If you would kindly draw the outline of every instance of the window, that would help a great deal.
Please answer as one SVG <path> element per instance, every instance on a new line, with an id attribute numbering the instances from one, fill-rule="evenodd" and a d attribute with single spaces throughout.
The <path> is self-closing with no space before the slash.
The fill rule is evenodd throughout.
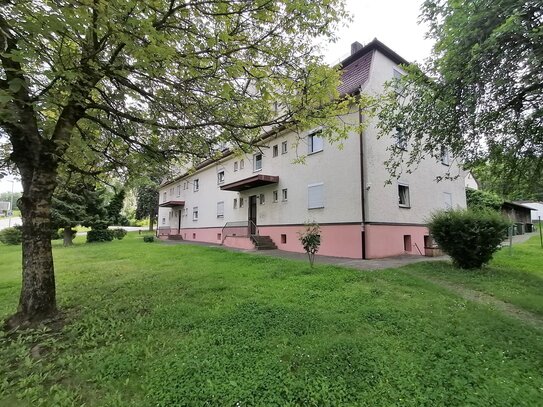
<path id="1" fill-rule="evenodd" d="M 241 197 L 239 199 L 239 207 L 242 208 L 244 207 L 244 199 L 245 198 Z"/>
<path id="2" fill-rule="evenodd" d="M 403 236 L 404 244 L 404 251 L 409 252 L 413 251 L 412 250 L 412 248 L 411 235 L 405 235 Z"/>
<path id="3" fill-rule="evenodd" d="M 409 208 L 410 206 L 409 186 L 400 184 L 398 185 L 399 205 L 400 207 L 404 207 Z"/>
<path id="4" fill-rule="evenodd" d="M 278 191 L 276 190 L 274 191 L 273 192 L 273 202 L 277 202 L 278 200 Z"/>
<path id="5" fill-rule="evenodd" d="M 315 209 L 324 207 L 324 187 L 323 183 L 314 184 L 308 185 L 308 209 Z"/>
<path id="6" fill-rule="evenodd" d="M 233 201 L 233 208 L 236 209 L 237 209 L 237 205 L 238 201 L 236 197 Z"/>
<path id="7" fill-rule="evenodd" d="M 282 201 L 287 201 L 288 199 L 288 192 L 286 188 L 284 189 L 282 189 Z"/>
<path id="8" fill-rule="evenodd" d="M 193 207 L 193 221 L 197 221 L 198 219 L 199 214 L 198 209 L 198 207 Z"/>
<path id="9" fill-rule="evenodd" d="M 445 165 L 449 165 L 450 163 L 450 157 L 449 150 L 446 146 L 442 145 L 440 151 L 440 157 L 441 163 Z"/>
<path id="10" fill-rule="evenodd" d="M 244 159 L 240 160 L 239 167 L 240 171 L 242 169 L 244 169 L 244 160 L 242 160 Z"/>
<path id="11" fill-rule="evenodd" d="M 217 218 L 223 218 L 224 216 L 224 201 L 219 201 L 221 202 L 217 202 Z"/>
<path id="12" fill-rule="evenodd" d="M 218 233 L 217 236 L 217 240 L 221 240 L 221 235 L 222 237 L 221 233 Z"/>
<path id="13" fill-rule="evenodd" d="M 282 145 L 282 154 L 286 154 L 287 152 L 287 141 L 283 141 L 281 147 Z"/>
<path id="14" fill-rule="evenodd" d="M 393 69 L 393 75 L 394 87 L 397 94 L 401 96 L 404 94 L 405 88 L 404 90 L 404 85 L 400 82 L 404 74 L 398 70 L 394 68 Z"/>
<path id="15" fill-rule="evenodd" d="M 396 128 L 395 139 L 396 147 L 402 150 L 407 150 L 407 139 L 405 134 L 402 128 L 398 127 Z"/>
<path id="16" fill-rule="evenodd" d="M 236 162 L 238 161 L 234 162 L 234 171 L 238 171 L 238 162 Z"/>
<path id="17" fill-rule="evenodd" d="M 286 244 L 287 242 L 287 235 L 285 234 L 281 234 L 281 242 L 282 244 Z"/>
<path id="18" fill-rule="evenodd" d="M 166 219 L 164 216 L 162 219 L 162 225 L 165 225 L 166 223 Z"/>
<path id="19" fill-rule="evenodd" d="M 181 184 L 177 185 L 177 197 L 180 197 L 181 193 Z"/>
<path id="20" fill-rule="evenodd" d="M 192 236 L 193 239 L 196 239 L 196 233 L 193 233 Z"/>
<path id="21" fill-rule="evenodd" d="M 259 196 L 259 200 L 261 205 L 265 203 L 265 196 L 264 194 L 260 194 Z"/>
<path id="22" fill-rule="evenodd" d="M 218 184 L 220 184 L 224 183 L 225 177 L 225 175 L 224 170 L 217 172 L 217 180 Z"/>
<path id="23" fill-rule="evenodd" d="M 260 171 L 262 168 L 262 154 L 260 153 L 254 155 L 254 171 Z"/>
<path id="24" fill-rule="evenodd" d="M 174 188 L 170 188 L 170 196 L 173 196 L 174 194 Z"/>
<path id="25" fill-rule="evenodd" d="M 166 202 L 167 200 L 167 192 L 164 192 L 163 195 L 163 202 Z"/>
<path id="26" fill-rule="evenodd" d="M 450 193 L 444 192 L 443 194 L 444 206 L 446 210 L 449 210 L 453 208 L 452 199 L 452 194 Z"/>
<path id="27" fill-rule="evenodd" d="M 272 149 L 273 151 L 273 157 L 277 157 L 278 155 L 278 145 L 274 145 Z"/>
<path id="28" fill-rule="evenodd" d="M 308 136 L 308 140 L 309 154 L 319 152 L 323 150 L 323 140 L 321 136 L 320 135 L 320 131 L 312 134 Z"/>
<path id="29" fill-rule="evenodd" d="M 183 182 L 183 190 L 186 190 L 187 188 L 187 182 L 185 182 L 187 181 Z"/>
<path id="30" fill-rule="evenodd" d="M 195 179 L 193 182 L 194 192 L 197 192 L 199 189 L 199 179 Z"/>

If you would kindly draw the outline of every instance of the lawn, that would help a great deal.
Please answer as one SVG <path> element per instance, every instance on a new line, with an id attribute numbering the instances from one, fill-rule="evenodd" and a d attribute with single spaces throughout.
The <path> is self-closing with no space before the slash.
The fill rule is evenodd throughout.
<path id="1" fill-rule="evenodd" d="M 145 244 L 137 234 L 129 234 L 125 240 L 102 244 L 79 244 L 70 248 L 54 247 L 59 301 L 68 321 L 60 332 L 42 330 L 0 340 L 0 406 L 446 406 L 543 406 L 543 332 L 481 304 L 467 301 L 423 279 L 433 269 L 443 277 L 441 262 L 380 271 L 364 271 L 319 265 L 313 270 L 303 263 L 187 245 Z M 1 246 L 0 251 L 0 316 L 6 316 L 15 309 L 20 283 L 19 248 Z M 518 287 L 528 290 L 541 277 L 520 254 L 519 246 L 519 262 L 500 254 L 492 267 L 494 279 L 510 285 L 510 276 L 518 276 Z M 543 298 L 534 288 L 526 308 L 540 309 Z M 462 274 L 449 266 L 448 270 L 460 284 Z M 491 290 L 501 285 L 496 282 L 479 286 Z M 526 256 L 537 257 L 528 246 Z"/>

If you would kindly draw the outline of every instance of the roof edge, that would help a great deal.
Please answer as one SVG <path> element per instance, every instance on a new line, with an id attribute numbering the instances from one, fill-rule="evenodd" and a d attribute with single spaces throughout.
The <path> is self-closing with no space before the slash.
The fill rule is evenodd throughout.
<path id="1" fill-rule="evenodd" d="M 375 38 L 359 50 L 342 61 L 341 60 L 340 65 L 343 69 L 357 60 L 364 55 L 374 50 L 377 50 L 382 53 L 396 63 L 400 65 L 410 65 L 410 62 L 405 59 L 383 43 L 376 38 Z"/>

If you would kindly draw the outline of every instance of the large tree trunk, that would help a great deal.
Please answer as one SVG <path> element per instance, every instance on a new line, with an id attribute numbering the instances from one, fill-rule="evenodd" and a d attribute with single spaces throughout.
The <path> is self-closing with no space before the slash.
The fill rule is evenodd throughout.
<path id="1" fill-rule="evenodd" d="M 154 214 L 150 214 L 149 219 L 149 228 L 148 230 L 152 232 L 154 229 Z"/>
<path id="2" fill-rule="evenodd" d="M 7 320 L 5 325 L 9 328 L 19 326 L 27 326 L 45 319 L 56 313 L 56 296 L 53 259 L 51 241 L 51 200 L 56 184 L 56 169 L 48 168 L 38 172 L 34 172 L 34 177 L 30 180 L 26 179 L 23 172 L 23 196 L 20 200 L 20 206 L 23 226 L 22 227 L 23 238 L 22 249 L 22 286 L 17 313 Z"/>

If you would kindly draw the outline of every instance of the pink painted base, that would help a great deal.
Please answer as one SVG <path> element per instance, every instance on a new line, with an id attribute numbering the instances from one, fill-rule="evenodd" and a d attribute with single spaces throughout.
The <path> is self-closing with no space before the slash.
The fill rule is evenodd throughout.
<path id="1" fill-rule="evenodd" d="M 246 237 L 236 236 L 227 236 L 224 240 L 223 245 L 227 247 L 249 250 L 255 249 L 254 243 L 252 242 L 250 238 Z"/>
<path id="2" fill-rule="evenodd" d="M 424 255 L 424 237 L 429 234 L 428 228 L 424 226 L 377 225 L 365 225 L 366 251 L 366 258 L 370 259 L 375 258 L 382 258 L 407 254 Z"/>
<path id="3" fill-rule="evenodd" d="M 318 254 L 328 256 L 352 258 L 362 258 L 362 239 L 361 237 L 362 229 L 361 225 L 340 225 L 325 225 L 321 226 L 321 245 Z M 299 240 L 299 232 L 303 232 L 304 226 L 282 226 L 269 226 L 259 227 L 260 234 L 270 236 L 280 250 L 303 253 L 304 250 Z"/>

